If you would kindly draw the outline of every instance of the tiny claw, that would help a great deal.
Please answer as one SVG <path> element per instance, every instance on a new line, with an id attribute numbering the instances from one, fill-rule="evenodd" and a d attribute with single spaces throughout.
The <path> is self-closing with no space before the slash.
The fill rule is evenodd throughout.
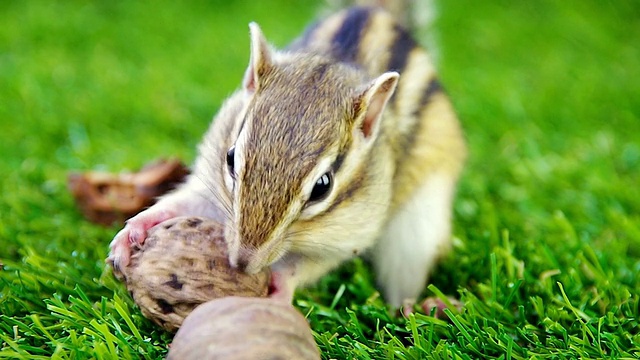
<path id="1" fill-rule="evenodd" d="M 140 232 L 136 229 L 132 229 L 129 233 L 128 239 L 130 244 L 135 245 L 140 245 L 140 240 L 142 236 Z"/>
<path id="2" fill-rule="evenodd" d="M 119 271 L 122 271 L 123 267 L 126 267 L 129 262 L 129 255 L 130 249 L 126 248 L 127 247 L 119 246 L 121 247 L 116 247 L 113 252 L 113 267 Z"/>
<path id="3" fill-rule="evenodd" d="M 130 255 L 131 249 L 131 245 L 128 232 L 126 233 L 127 229 L 123 229 L 115 236 L 113 240 L 110 244 L 110 253 L 107 258 L 107 262 L 111 264 L 113 268 L 117 271 L 121 271 L 128 263 Z"/>
<path id="4" fill-rule="evenodd" d="M 110 264 L 113 269 L 114 272 L 122 272 L 121 266 L 120 266 L 119 262 L 114 259 L 110 260 L 112 261 L 109 261 Z"/>
<path id="5" fill-rule="evenodd" d="M 400 311 L 404 317 L 408 318 L 414 311 L 415 300 L 411 299 L 405 299 L 402 304 L 400 310 Z"/>
<path id="6" fill-rule="evenodd" d="M 133 251 L 140 249 L 145 242 L 148 230 L 157 224 L 176 216 L 174 212 L 170 211 L 159 211 L 157 207 L 152 207 L 140 213 L 134 217 L 126 221 L 125 227 L 118 232 L 110 244 L 110 251 L 107 260 L 116 272 L 123 272 L 129 263 Z"/>
<path id="7" fill-rule="evenodd" d="M 118 280 L 122 281 L 126 279 L 126 277 L 125 273 L 121 267 L 119 262 L 115 259 L 112 257 L 108 257 L 105 262 L 112 268 L 112 273 Z"/>
<path id="8" fill-rule="evenodd" d="M 430 315 L 435 308 L 434 317 L 440 319 L 445 319 L 449 316 L 443 311 L 448 308 L 447 304 L 439 298 L 435 297 L 427 297 L 420 306 L 426 315 Z M 447 297 L 447 299 L 451 304 L 458 312 L 462 309 L 463 305 L 460 301 L 452 297 Z"/>

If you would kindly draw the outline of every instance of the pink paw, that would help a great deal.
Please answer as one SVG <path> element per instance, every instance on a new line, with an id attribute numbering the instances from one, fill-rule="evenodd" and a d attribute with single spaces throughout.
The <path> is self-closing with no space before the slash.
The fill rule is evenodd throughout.
<path id="1" fill-rule="evenodd" d="M 122 271 L 129 263 L 133 247 L 140 247 L 144 242 L 147 236 L 147 231 L 156 225 L 162 222 L 175 217 L 175 213 L 171 211 L 161 210 L 157 210 L 152 207 L 127 220 L 125 227 L 116 234 L 110 245 L 110 253 L 107 262 L 111 264 L 117 270 Z"/>
<path id="2" fill-rule="evenodd" d="M 434 296 L 425 298 L 421 304 L 419 304 L 420 309 L 427 315 L 431 315 L 433 309 L 436 309 L 433 316 L 438 319 L 444 319 L 448 318 L 444 310 L 450 307 L 444 301 L 437 297 Z M 403 315 L 407 317 L 414 312 L 415 301 L 411 300 L 412 301 L 406 300 L 403 305 L 401 310 Z M 447 300 L 453 308 L 454 313 L 458 312 L 462 310 L 463 305 L 460 301 L 455 298 L 447 296 Z"/>

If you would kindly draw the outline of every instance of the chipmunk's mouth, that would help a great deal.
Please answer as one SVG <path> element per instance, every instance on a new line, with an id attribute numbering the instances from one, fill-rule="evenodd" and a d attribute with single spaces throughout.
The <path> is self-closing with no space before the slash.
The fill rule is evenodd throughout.
<path id="1" fill-rule="evenodd" d="M 274 275 L 270 276 L 270 281 L 268 287 L 268 296 L 271 297 L 281 292 L 281 284 L 276 281 Z"/>
<path id="2" fill-rule="evenodd" d="M 268 290 L 268 295 L 270 298 L 290 304 L 293 300 L 294 286 L 288 283 L 288 279 L 295 274 L 295 267 L 290 267 L 277 270 L 272 268 Z"/>

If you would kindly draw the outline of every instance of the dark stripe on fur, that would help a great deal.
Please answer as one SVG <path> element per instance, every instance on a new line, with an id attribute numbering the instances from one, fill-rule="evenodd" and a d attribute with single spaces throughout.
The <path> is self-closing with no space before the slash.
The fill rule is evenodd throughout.
<path id="1" fill-rule="evenodd" d="M 390 60 L 387 69 L 391 71 L 396 71 L 402 74 L 407 62 L 409 54 L 417 45 L 416 41 L 402 28 L 396 25 L 394 31 L 396 35 L 392 46 L 390 50 Z"/>
<path id="2" fill-rule="evenodd" d="M 332 166 L 334 173 L 337 173 L 340 169 L 343 163 L 346 156 L 346 152 L 344 153 L 342 153 L 338 154 L 338 155 Z"/>
<path id="3" fill-rule="evenodd" d="M 370 20 L 371 10 L 367 8 L 356 7 L 349 10 L 341 26 L 334 35 L 332 42 L 334 56 L 339 60 L 349 62 L 355 62 L 357 58 L 361 35 L 366 28 Z"/>
<path id="4" fill-rule="evenodd" d="M 404 139 L 400 143 L 400 148 L 397 149 L 396 158 L 397 163 L 404 164 L 400 159 L 400 157 L 405 156 L 414 146 L 416 140 L 416 136 L 422 131 L 421 128 L 424 122 L 421 117 L 425 115 L 421 113 L 427 108 L 428 104 L 433 96 L 442 90 L 440 83 L 437 78 L 433 77 L 430 81 L 421 98 L 419 106 L 414 110 L 413 115 L 415 120 L 407 133 L 403 134 Z M 398 170 L 396 169 L 396 175 Z"/>
<path id="5" fill-rule="evenodd" d="M 358 176 L 349 180 L 349 185 L 335 198 L 333 202 L 322 214 L 326 214 L 330 213 L 330 212 L 344 201 L 353 198 L 355 193 L 361 190 L 365 175 L 361 176 Z M 366 174 L 366 169 L 359 169 L 354 173 L 359 174 Z"/>
<path id="6" fill-rule="evenodd" d="M 413 115 L 418 116 L 421 111 L 426 108 L 434 95 L 444 91 L 438 79 L 434 77 L 430 81 L 426 89 L 423 93 L 420 102 L 419 107 L 415 111 Z"/>

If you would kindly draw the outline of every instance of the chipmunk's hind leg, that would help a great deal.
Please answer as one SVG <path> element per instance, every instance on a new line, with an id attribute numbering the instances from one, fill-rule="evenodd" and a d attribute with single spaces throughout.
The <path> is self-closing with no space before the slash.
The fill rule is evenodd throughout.
<path id="1" fill-rule="evenodd" d="M 455 178 L 449 175 L 440 173 L 431 175 L 408 201 L 400 207 L 388 224 L 373 250 L 372 257 L 378 281 L 386 300 L 393 306 L 398 307 L 406 300 L 416 300 L 425 286 L 430 272 L 434 266 L 439 256 L 448 250 L 450 246 L 452 201 L 455 187 Z"/>

